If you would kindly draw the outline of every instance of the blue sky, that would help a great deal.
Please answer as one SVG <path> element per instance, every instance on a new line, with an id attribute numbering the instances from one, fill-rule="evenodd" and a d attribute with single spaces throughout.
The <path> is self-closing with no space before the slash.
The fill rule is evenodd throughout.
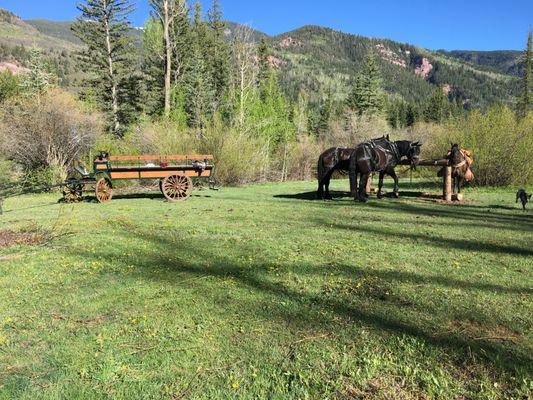
<path id="1" fill-rule="evenodd" d="M 393 0 L 331 0 L 327 1 L 299 0 L 220 0 L 226 19 L 237 22 L 246 23 L 269 34 L 279 34 L 307 24 L 322 25 L 346 32 L 367 36 L 388 38 L 432 49 L 467 49 L 484 50 L 507 49 L 524 49 L 528 29 L 533 25 L 533 0 L 509 0 L 505 1 L 487 0 L 413 0 L 409 1 Z M 14 12 L 25 19 L 42 18 L 61 20 L 71 20 L 77 15 L 76 0 L 0 0 L 0 6 Z M 136 26 L 141 26 L 149 14 L 148 0 L 132 0 L 137 8 L 132 18 Z M 206 7 L 212 1 L 202 0 Z"/>

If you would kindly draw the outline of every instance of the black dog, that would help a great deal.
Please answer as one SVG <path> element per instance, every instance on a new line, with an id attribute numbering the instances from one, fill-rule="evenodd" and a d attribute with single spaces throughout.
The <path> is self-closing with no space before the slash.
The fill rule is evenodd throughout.
<path id="1" fill-rule="evenodd" d="M 516 198 L 516 202 L 517 204 L 520 199 L 524 212 L 526 209 L 526 204 L 531 200 L 532 194 L 528 194 L 524 189 L 520 189 L 517 193 Z"/>

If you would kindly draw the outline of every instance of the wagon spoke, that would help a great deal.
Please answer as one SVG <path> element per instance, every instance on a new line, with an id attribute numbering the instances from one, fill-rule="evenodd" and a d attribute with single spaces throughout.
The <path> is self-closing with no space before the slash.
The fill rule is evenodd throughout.
<path id="1" fill-rule="evenodd" d="M 162 187 L 162 191 L 166 199 L 172 202 L 181 201 L 186 200 L 190 195 L 192 191 L 192 182 L 189 176 L 182 175 L 171 175 L 165 178 L 161 186 Z"/>
<path id="2" fill-rule="evenodd" d="M 110 201 L 112 199 L 113 193 L 111 183 L 107 178 L 102 178 L 97 182 L 95 190 L 98 202 L 103 203 Z"/>

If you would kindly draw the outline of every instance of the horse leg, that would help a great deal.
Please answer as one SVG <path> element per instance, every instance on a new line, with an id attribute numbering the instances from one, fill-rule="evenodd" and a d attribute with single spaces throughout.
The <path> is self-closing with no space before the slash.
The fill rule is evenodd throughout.
<path id="1" fill-rule="evenodd" d="M 390 176 L 394 179 L 394 196 L 395 198 L 399 198 L 399 180 L 397 174 L 396 174 L 394 169 L 390 169 L 392 170 L 388 171 Z"/>
<path id="2" fill-rule="evenodd" d="M 383 198 L 382 191 L 383 184 L 385 173 L 386 172 L 382 171 L 379 174 L 379 180 L 377 196 L 378 199 L 382 199 Z"/>
<path id="3" fill-rule="evenodd" d="M 458 176 L 457 179 L 457 193 L 456 197 L 457 201 L 462 201 L 462 196 L 461 191 L 462 185 L 464 181 L 464 177 L 462 176 Z"/>
<path id="4" fill-rule="evenodd" d="M 457 176 L 452 176 L 452 195 L 456 195 L 457 191 Z"/>
<path id="5" fill-rule="evenodd" d="M 324 192 L 323 177 L 319 177 L 318 180 L 318 186 L 317 195 L 316 193 L 317 199 L 319 199 L 320 200 L 324 198 Z"/>
<path id="6" fill-rule="evenodd" d="M 334 169 L 329 170 L 326 175 L 324 180 L 325 188 L 325 199 L 330 200 L 332 199 L 332 197 L 329 191 L 329 187 L 332 175 L 334 171 Z"/>
<path id="7" fill-rule="evenodd" d="M 357 195 L 357 170 L 350 168 L 349 174 L 350 188 L 350 196 L 356 199 Z"/>
<path id="8" fill-rule="evenodd" d="M 366 174 L 361 173 L 361 179 L 359 185 L 358 196 L 358 200 L 361 202 L 366 202 L 369 200 L 368 199 L 365 192 L 370 173 L 364 173 Z"/>

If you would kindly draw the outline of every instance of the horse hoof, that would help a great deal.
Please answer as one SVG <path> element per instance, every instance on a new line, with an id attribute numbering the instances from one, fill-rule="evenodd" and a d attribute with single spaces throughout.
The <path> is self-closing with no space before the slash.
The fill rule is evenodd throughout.
<path id="1" fill-rule="evenodd" d="M 366 203 L 368 202 L 368 198 L 364 196 L 358 196 L 358 198 L 359 202 Z"/>
<path id="2" fill-rule="evenodd" d="M 395 198 L 399 198 L 399 196 L 400 198 L 399 193 L 395 192 L 394 195 Z"/>
<path id="3" fill-rule="evenodd" d="M 377 195 L 377 199 L 381 199 L 379 200 L 383 199 L 383 197 L 382 193 L 378 193 Z"/>

